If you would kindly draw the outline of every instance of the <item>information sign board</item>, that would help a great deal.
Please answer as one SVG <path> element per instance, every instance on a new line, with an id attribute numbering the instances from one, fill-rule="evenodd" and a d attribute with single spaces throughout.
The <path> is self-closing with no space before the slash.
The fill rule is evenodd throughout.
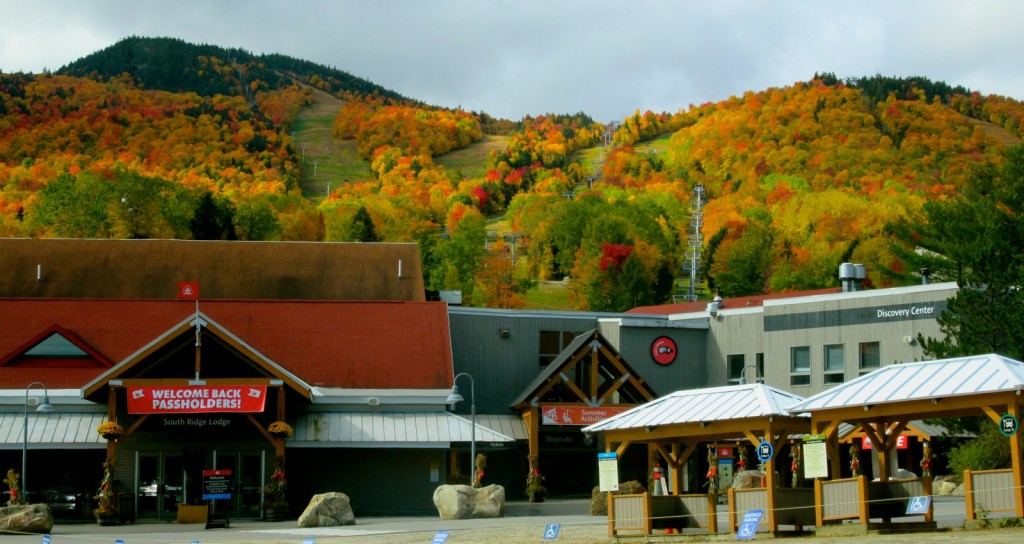
<path id="1" fill-rule="evenodd" d="M 803 445 L 804 477 L 809 479 L 820 478 L 828 478 L 828 462 L 825 439 L 825 435 L 805 435 L 803 438 Z"/>
<path id="2" fill-rule="evenodd" d="M 604 453 L 598 453 L 599 483 L 601 493 L 606 492 L 618 491 L 619 487 L 619 480 L 617 468 L 617 453 L 613 452 L 606 452 Z"/>
<path id="3" fill-rule="evenodd" d="M 222 500 L 231 499 L 232 496 L 231 491 L 232 486 L 231 483 L 232 470 L 228 469 L 216 469 L 212 470 L 203 470 L 203 500 Z"/>
<path id="4" fill-rule="evenodd" d="M 774 451 L 772 444 L 766 441 L 762 441 L 759 445 L 757 449 L 757 456 L 759 460 L 763 463 L 769 461 L 773 457 Z"/>

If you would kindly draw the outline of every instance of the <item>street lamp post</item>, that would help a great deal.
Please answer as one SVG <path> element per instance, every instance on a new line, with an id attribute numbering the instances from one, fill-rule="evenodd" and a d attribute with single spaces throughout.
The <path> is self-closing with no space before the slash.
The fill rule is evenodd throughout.
<path id="1" fill-rule="evenodd" d="M 755 383 L 761 383 L 761 378 L 760 373 L 756 365 L 747 365 L 741 370 L 740 385 L 743 385 L 747 383 L 745 370 L 752 368 L 755 370 Z"/>
<path id="2" fill-rule="evenodd" d="M 21 476 L 22 484 L 21 488 L 22 498 L 22 504 L 28 504 L 28 497 L 26 480 L 27 458 L 28 428 L 28 404 L 29 392 L 32 387 L 38 385 L 44 389 L 44 395 L 41 403 L 37 405 L 36 412 L 47 413 L 55 410 L 50 403 L 46 386 L 40 382 L 33 382 L 26 387 L 25 394 L 23 429 L 22 473 Z"/>
<path id="3" fill-rule="evenodd" d="M 447 399 L 448 404 L 454 404 L 465 399 L 459 394 L 458 387 L 456 383 L 459 377 L 465 376 L 470 379 L 471 389 L 471 459 L 470 463 L 471 467 L 471 486 L 475 481 L 475 418 L 476 414 L 475 405 L 475 388 L 472 376 L 467 373 L 459 373 L 453 380 L 453 386 L 450 394 Z"/>

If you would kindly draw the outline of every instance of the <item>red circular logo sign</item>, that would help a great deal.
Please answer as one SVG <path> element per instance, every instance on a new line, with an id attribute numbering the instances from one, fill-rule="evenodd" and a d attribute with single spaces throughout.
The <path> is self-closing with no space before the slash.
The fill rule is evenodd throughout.
<path id="1" fill-rule="evenodd" d="M 662 336 L 658 338 L 652 343 L 651 350 L 652 357 L 656 363 L 663 365 L 667 365 L 671 363 L 676 359 L 677 353 L 677 348 L 675 342 L 669 337 Z"/>

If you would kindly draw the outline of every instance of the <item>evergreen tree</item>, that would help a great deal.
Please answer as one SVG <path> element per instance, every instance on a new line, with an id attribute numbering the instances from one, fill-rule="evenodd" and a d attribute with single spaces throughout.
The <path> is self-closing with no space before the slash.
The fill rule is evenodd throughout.
<path id="1" fill-rule="evenodd" d="M 997 353 L 1019 360 L 1024 359 L 1024 255 L 1020 245 L 1024 237 L 1024 144 L 1007 149 L 1002 165 L 988 164 L 974 171 L 955 198 L 926 203 L 920 217 L 896 225 L 894 231 L 905 246 L 894 250 L 915 270 L 928 269 L 932 277 L 942 281 L 956 281 L 959 289 L 937 321 L 945 338 L 921 338 L 926 355 L 938 358 L 987 353 Z"/>
<path id="2" fill-rule="evenodd" d="M 376 242 L 379 240 L 371 217 L 364 206 L 360 206 L 354 216 L 351 229 L 353 240 L 361 242 Z"/>
<path id="3" fill-rule="evenodd" d="M 208 190 L 202 195 L 196 208 L 195 213 L 189 224 L 193 239 L 198 240 L 232 240 L 236 239 L 233 223 L 233 211 L 230 204 L 218 202 Z"/>

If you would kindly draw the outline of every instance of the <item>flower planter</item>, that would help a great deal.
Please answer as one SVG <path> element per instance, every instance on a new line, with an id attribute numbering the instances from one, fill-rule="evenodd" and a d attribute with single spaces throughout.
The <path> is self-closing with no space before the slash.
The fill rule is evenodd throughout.
<path id="1" fill-rule="evenodd" d="M 98 525 L 103 526 L 111 526 L 118 525 L 118 521 L 116 516 L 112 515 L 105 515 L 96 517 Z"/>
<path id="2" fill-rule="evenodd" d="M 115 433 L 106 433 L 101 435 L 103 439 L 110 440 L 117 440 L 122 435 Z"/>

